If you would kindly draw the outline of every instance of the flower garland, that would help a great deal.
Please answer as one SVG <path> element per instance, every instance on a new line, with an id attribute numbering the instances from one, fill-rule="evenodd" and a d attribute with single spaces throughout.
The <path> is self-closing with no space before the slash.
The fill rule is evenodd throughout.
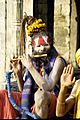
<path id="1" fill-rule="evenodd" d="M 28 32 L 29 37 L 30 36 L 35 32 L 39 31 L 40 29 L 40 32 L 43 28 L 43 31 L 46 25 L 42 20 L 43 19 L 39 19 L 35 21 L 32 23 L 32 24 L 27 26 Z"/>

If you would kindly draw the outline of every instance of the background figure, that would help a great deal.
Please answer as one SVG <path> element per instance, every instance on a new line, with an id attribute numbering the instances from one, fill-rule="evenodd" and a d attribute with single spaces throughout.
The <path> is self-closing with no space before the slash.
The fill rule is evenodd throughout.
<path id="1" fill-rule="evenodd" d="M 75 77 L 73 77 L 74 71 L 74 70 L 71 64 L 70 64 L 66 67 L 65 67 L 61 76 L 61 86 L 59 94 L 57 101 L 56 112 L 56 114 L 58 117 L 62 117 L 68 113 L 69 113 L 69 112 L 73 107 L 74 109 L 74 111 L 73 118 L 80 119 L 80 80 L 77 80 L 75 83 Z M 78 49 L 76 53 L 76 61 L 79 68 L 80 66 L 80 49 Z M 70 94 L 68 98 L 66 98 L 66 94 L 69 86 L 72 85 L 73 83 L 74 85 Z"/>
<path id="2" fill-rule="evenodd" d="M 63 69 L 66 64 L 64 59 L 61 57 L 60 56 L 57 51 L 53 45 L 53 40 L 49 33 L 46 30 L 46 25 L 43 21 L 42 19 L 37 19 L 31 16 L 25 16 L 25 17 L 22 22 L 22 23 L 21 42 L 24 43 L 26 33 L 26 31 L 31 38 L 32 50 L 32 56 L 30 56 L 28 52 L 27 54 L 26 52 L 27 56 L 25 55 L 22 56 L 21 60 L 17 59 L 18 60 L 11 60 L 11 62 L 13 69 L 16 74 L 19 87 L 19 88 L 22 93 L 22 100 L 21 104 L 22 108 L 31 112 L 37 115 L 38 117 L 43 118 L 51 118 L 55 116 L 56 102 L 57 97 L 59 90 L 59 88 L 54 86 L 59 85 L 60 76 L 61 76 Z M 22 65 L 26 68 L 25 71 L 25 72 L 23 75 Z M 22 115 L 22 118 L 26 118 L 26 115 Z"/>
<path id="3" fill-rule="evenodd" d="M 76 62 L 79 68 L 80 68 L 80 48 L 76 51 L 75 60 L 76 58 Z"/>

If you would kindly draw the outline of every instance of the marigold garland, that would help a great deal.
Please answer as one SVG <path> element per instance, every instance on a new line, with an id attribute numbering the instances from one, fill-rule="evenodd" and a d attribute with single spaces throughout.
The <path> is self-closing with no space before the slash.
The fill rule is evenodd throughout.
<path id="1" fill-rule="evenodd" d="M 44 29 L 46 25 L 42 20 L 43 19 L 39 19 L 35 21 L 34 20 L 33 24 L 32 24 L 27 27 L 28 31 L 28 34 L 29 36 L 34 33 L 35 30 L 36 32 L 42 29 L 43 30 Z"/>

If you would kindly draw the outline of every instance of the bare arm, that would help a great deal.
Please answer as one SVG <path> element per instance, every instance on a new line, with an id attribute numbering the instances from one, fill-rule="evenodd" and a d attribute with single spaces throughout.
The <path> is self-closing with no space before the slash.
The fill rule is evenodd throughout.
<path id="1" fill-rule="evenodd" d="M 68 86 L 72 85 L 75 81 L 75 76 L 73 79 L 73 68 L 71 64 L 69 65 L 66 67 L 65 67 L 61 76 L 61 86 L 59 94 L 57 101 L 56 112 L 56 116 L 60 117 L 65 115 L 72 107 L 74 105 L 74 101 L 75 99 L 73 95 L 71 94 L 66 100 L 66 95 L 68 87 Z M 75 92 L 75 89 L 74 90 Z"/>
<path id="2" fill-rule="evenodd" d="M 22 71 L 22 67 L 21 62 L 17 60 L 18 61 L 12 61 L 11 63 L 13 71 L 16 73 L 17 80 L 19 91 L 22 92 L 24 83 L 23 78 Z"/>
<path id="3" fill-rule="evenodd" d="M 68 111 L 69 113 L 69 110 L 73 107 L 75 98 L 73 98 L 75 97 L 70 95 L 66 100 L 66 98 L 67 88 L 62 88 L 59 93 L 59 95 L 57 101 L 56 112 L 56 116 L 60 117 L 64 116 Z"/>
<path id="4" fill-rule="evenodd" d="M 63 59 L 59 57 L 57 57 L 52 70 L 49 76 L 49 81 L 48 85 L 49 83 L 49 88 L 52 90 L 56 84 L 60 79 L 62 73 L 65 66 L 65 63 Z"/>
<path id="5" fill-rule="evenodd" d="M 48 90 L 52 90 L 55 85 L 59 79 L 65 65 L 64 61 L 62 60 L 64 59 L 58 58 L 56 60 L 54 66 L 48 78 L 50 80 L 46 81 L 40 74 L 39 72 L 38 74 L 38 72 L 34 67 L 32 64 L 31 60 L 29 57 L 28 60 L 25 56 L 22 61 L 22 62 L 24 65 L 24 67 L 25 65 L 33 77 L 37 85 L 42 89 L 47 91 Z"/>
<path id="6" fill-rule="evenodd" d="M 18 87 L 20 92 L 22 92 L 24 83 L 22 73 L 21 72 L 16 74 L 17 78 Z"/>

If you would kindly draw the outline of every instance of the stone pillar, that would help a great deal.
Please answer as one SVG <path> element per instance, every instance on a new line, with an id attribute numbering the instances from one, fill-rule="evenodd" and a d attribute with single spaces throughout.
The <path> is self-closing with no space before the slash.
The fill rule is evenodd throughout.
<path id="1" fill-rule="evenodd" d="M 23 3 L 23 16 L 25 11 L 26 12 L 28 16 L 29 15 L 33 16 L 33 0 L 24 0 Z M 25 42 L 26 49 L 25 47 L 26 50 L 25 51 L 26 53 L 31 55 L 32 53 L 32 47 L 33 46 L 29 45 L 29 41 L 31 41 L 31 39 L 26 33 L 26 44 Z"/>
<path id="2" fill-rule="evenodd" d="M 70 55 L 70 35 L 69 37 L 70 33 L 70 0 L 55 0 L 54 7 L 54 40 L 55 44 L 54 45 L 57 49 L 61 55 L 62 56 L 68 61 L 69 61 Z"/>
<path id="3" fill-rule="evenodd" d="M 6 36 L 6 70 L 10 69 L 9 68 L 11 55 L 12 56 L 14 53 L 16 56 L 16 24 L 15 26 L 16 22 L 16 8 L 17 4 L 16 0 L 11 1 L 13 0 L 8 0 L 7 3 L 7 21 L 6 25 L 7 23 L 7 28 L 6 33 L 7 31 Z"/>
<path id="4" fill-rule="evenodd" d="M 71 45 L 70 58 L 70 60 L 76 68 L 76 64 L 75 57 L 76 49 L 77 45 L 76 47 L 77 43 L 77 23 L 76 18 L 77 16 L 76 5 L 74 0 L 72 0 L 72 6 L 71 19 L 71 41 L 70 39 Z"/>
<path id="5" fill-rule="evenodd" d="M 20 25 L 21 17 L 17 20 L 19 14 L 19 12 L 21 16 L 25 11 L 26 12 L 27 12 L 28 15 L 33 15 L 33 0 L 23 0 L 25 1 L 17 0 L 0 0 L 0 29 L 1 27 L 0 32 L 0 66 L 1 64 L 0 71 L 0 89 L 5 89 L 6 85 L 6 81 L 5 76 L 6 71 L 9 70 L 10 60 L 11 56 L 14 55 L 19 54 L 16 52 L 21 52 L 18 50 L 20 50 L 19 45 L 21 45 L 17 43 L 19 43 L 20 36 L 19 32 L 20 28 L 21 23 Z M 22 1 L 23 4 L 20 7 L 19 4 L 21 4 Z M 22 11 L 23 13 L 21 13 Z M 18 47 L 19 49 L 17 49 Z M 21 7 L 23 8 L 20 8 Z"/>
<path id="6" fill-rule="evenodd" d="M 5 81 L 5 0 L 0 0 L 0 89 L 4 88 L 4 85 L 1 84 L 4 83 Z"/>
<path id="7" fill-rule="evenodd" d="M 29 15 L 33 15 L 33 0 L 23 0 L 23 13 L 26 12 L 28 16 Z"/>

